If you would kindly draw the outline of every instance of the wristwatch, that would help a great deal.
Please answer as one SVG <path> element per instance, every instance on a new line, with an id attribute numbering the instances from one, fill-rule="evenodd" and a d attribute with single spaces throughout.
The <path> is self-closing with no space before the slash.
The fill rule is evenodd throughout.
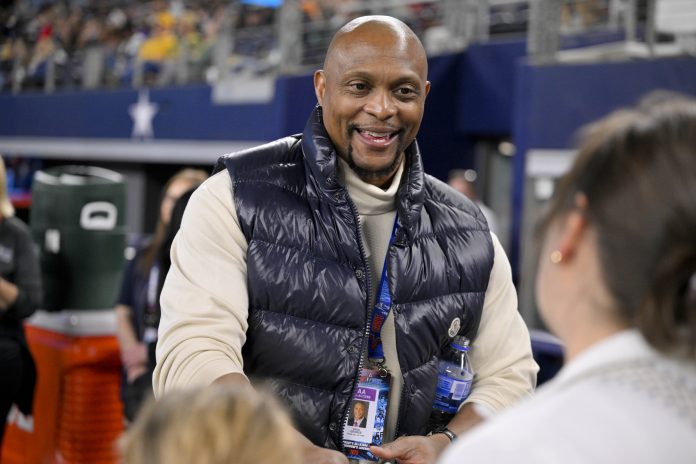
<path id="1" fill-rule="evenodd" d="M 457 437 L 457 435 L 452 431 L 446 427 L 438 427 L 429 433 L 428 436 L 441 433 L 442 434 L 443 434 L 449 438 L 450 442 L 453 442 Z"/>

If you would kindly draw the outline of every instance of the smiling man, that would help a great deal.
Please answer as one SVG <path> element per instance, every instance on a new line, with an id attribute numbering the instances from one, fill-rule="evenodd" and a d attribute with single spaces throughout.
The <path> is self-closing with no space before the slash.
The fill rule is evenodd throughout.
<path id="1" fill-rule="evenodd" d="M 318 102 L 301 135 L 287 137 L 257 148 L 221 157 L 215 174 L 194 193 L 172 249 L 172 266 L 161 297 L 162 314 L 154 380 L 156 394 L 200 384 L 264 381 L 291 411 L 308 463 L 346 463 L 350 448 L 346 435 L 354 401 L 366 401 L 377 408 L 369 428 L 383 430 L 384 446 L 368 448 L 372 458 L 395 459 L 402 463 L 432 463 L 451 440 L 489 415 L 532 393 L 537 367 L 532 358 L 528 332 L 518 313 L 508 260 L 476 204 L 424 172 L 416 139 L 429 89 L 425 51 L 415 34 L 402 22 L 384 15 L 354 19 L 337 32 L 327 52 L 324 69 L 315 72 L 314 83 Z M 472 338 L 471 363 L 476 373 L 470 396 L 445 429 L 433 430 L 427 425 L 438 379 L 437 364 L 457 334 Z M 378 389 L 369 389 L 370 369 L 392 376 Z"/>
<path id="2" fill-rule="evenodd" d="M 335 37 L 328 50 L 324 70 L 316 71 L 314 82 L 318 101 L 323 110 L 323 122 L 337 153 L 363 181 L 381 187 L 387 186 L 403 162 L 405 151 L 415 138 L 423 116 L 425 100 L 430 88 L 427 78 L 427 62 L 424 50 L 416 36 L 409 30 L 398 27 L 398 22 L 389 18 L 378 20 L 366 18 L 349 24 Z"/>

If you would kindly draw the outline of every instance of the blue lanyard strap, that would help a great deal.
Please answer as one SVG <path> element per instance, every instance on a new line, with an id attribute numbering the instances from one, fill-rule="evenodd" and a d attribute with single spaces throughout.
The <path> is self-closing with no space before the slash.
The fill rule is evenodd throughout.
<path id="1" fill-rule="evenodd" d="M 385 359 L 381 335 L 381 330 L 391 308 L 392 302 L 392 298 L 388 283 L 388 258 L 389 250 L 387 250 L 384 263 L 380 282 L 379 283 L 377 296 L 374 308 L 372 314 L 368 344 L 368 359 L 372 362 L 378 364 L 383 364 Z M 395 219 L 389 244 L 391 245 L 395 239 L 398 227 L 398 215 Z"/>
<path id="2" fill-rule="evenodd" d="M 148 277 L 147 294 L 147 307 L 149 311 L 153 311 L 156 306 L 158 297 L 157 293 L 158 289 L 159 281 L 160 269 L 158 263 L 153 263 Z"/>

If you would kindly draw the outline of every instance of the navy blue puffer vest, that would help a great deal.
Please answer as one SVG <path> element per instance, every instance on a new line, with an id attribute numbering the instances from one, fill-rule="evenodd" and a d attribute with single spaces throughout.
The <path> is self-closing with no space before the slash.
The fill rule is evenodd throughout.
<path id="1" fill-rule="evenodd" d="M 232 179 L 238 220 L 248 243 L 249 328 L 243 352 L 246 374 L 264 380 L 289 407 L 299 430 L 318 446 L 340 449 L 342 424 L 346 420 L 348 404 L 355 384 L 368 325 L 370 282 L 369 271 L 360 234 L 357 212 L 345 188 L 336 181 L 336 154 L 322 124 L 321 108 L 316 108 L 301 136 L 291 136 L 253 149 L 221 157 L 216 170 L 227 169 Z M 484 217 L 471 202 L 441 182 L 424 174 L 416 142 L 407 149 L 406 167 L 395 203 L 401 226 L 388 254 L 389 287 L 392 293 L 398 355 L 404 381 L 398 424 L 398 435 L 425 434 L 437 379 L 437 361 L 449 345 L 448 329 L 455 318 L 461 319 L 461 333 L 475 338 L 493 260 L 493 247 Z"/>

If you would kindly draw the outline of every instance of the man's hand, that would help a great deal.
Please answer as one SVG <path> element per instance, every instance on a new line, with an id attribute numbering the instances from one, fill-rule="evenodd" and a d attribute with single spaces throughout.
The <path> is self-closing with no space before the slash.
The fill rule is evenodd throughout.
<path id="1" fill-rule="evenodd" d="M 427 437 L 417 436 L 400 437 L 393 442 L 380 447 L 373 446 L 369 448 L 371 452 L 382 459 L 393 460 L 400 464 L 433 464 L 441 453 L 450 443 L 449 438 L 440 432 Z M 476 411 L 472 402 L 463 405 L 448 425 L 448 428 L 458 435 L 464 433 L 479 424 L 483 419 Z"/>
<path id="2" fill-rule="evenodd" d="M 434 464 L 437 458 L 447 445 L 451 442 L 444 434 L 435 434 L 428 437 L 416 436 L 401 437 L 394 441 L 381 447 L 371 446 L 370 451 L 381 459 L 394 460 L 400 464 Z"/>

